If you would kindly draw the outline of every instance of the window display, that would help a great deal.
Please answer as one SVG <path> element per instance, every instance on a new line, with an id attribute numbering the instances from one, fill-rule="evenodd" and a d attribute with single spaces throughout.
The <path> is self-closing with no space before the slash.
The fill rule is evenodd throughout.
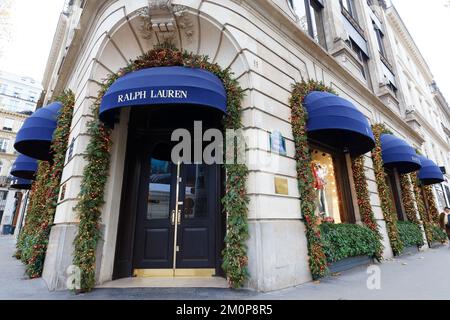
<path id="1" fill-rule="evenodd" d="M 337 223 L 342 223 L 339 201 L 339 195 L 334 165 L 332 156 L 325 152 L 317 150 L 312 150 L 312 168 L 314 179 L 314 187 L 316 191 L 316 214 L 321 217 L 325 221 Z"/>

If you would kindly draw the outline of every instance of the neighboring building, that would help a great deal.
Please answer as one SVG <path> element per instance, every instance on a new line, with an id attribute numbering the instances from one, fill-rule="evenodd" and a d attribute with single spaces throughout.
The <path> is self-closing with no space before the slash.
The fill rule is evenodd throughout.
<path id="1" fill-rule="evenodd" d="M 435 195 L 437 200 L 438 210 L 443 211 L 444 207 L 450 205 L 450 186 L 448 182 L 450 175 L 450 110 L 449 106 L 434 80 L 433 76 L 429 67 L 394 6 L 390 6 L 386 11 L 389 39 L 389 45 L 392 49 L 397 72 L 400 92 L 403 100 L 401 104 L 406 116 L 406 122 L 417 132 L 422 136 L 425 141 L 420 150 L 422 154 L 434 161 L 446 172 L 446 182 L 434 186 Z"/>
<path id="2" fill-rule="evenodd" d="M 11 168 L 18 154 L 14 149 L 14 144 L 17 132 L 22 126 L 28 115 L 22 113 L 12 112 L 0 109 L 0 233 L 10 233 L 14 232 L 13 228 L 16 224 L 18 216 L 16 212 L 17 207 L 21 200 L 23 192 L 10 188 L 11 178 L 10 174 Z"/>
<path id="3" fill-rule="evenodd" d="M 11 14 L 13 6 L 13 0 L 2 0 L 0 3 L 0 59 L 3 58 L 11 39 L 11 31 L 12 27 L 11 20 Z"/>
<path id="4" fill-rule="evenodd" d="M 12 112 L 24 112 L 30 114 L 34 111 L 42 91 L 42 85 L 35 80 L 29 77 L 21 76 L 9 73 L 4 71 L 0 71 L 0 108 Z"/>
<path id="5" fill-rule="evenodd" d="M 243 104 L 243 127 L 249 138 L 247 156 L 258 160 L 271 152 L 269 135 L 276 129 L 286 138 L 286 154 L 272 154 L 278 165 L 259 163 L 251 165 L 247 186 L 250 201 L 248 214 L 250 237 L 248 243 L 249 287 L 266 291 L 289 287 L 310 281 L 307 242 L 299 198 L 294 145 L 289 104 L 292 83 L 306 79 L 322 81 L 351 103 L 372 123 L 384 123 L 393 133 L 444 167 L 449 165 L 448 135 L 449 115 L 448 106 L 433 82 L 432 75 L 394 8 L 386 8 L 385 1 L 347 0 L 223 0 L 217 1 L 187 0 L 85 1 L 69 1 L 66 11 L 61 14 L 44 76 L 45 104 L 50 104 L 64 89 L 72 89 L 76 99 L 70 139 L 71 145 L 63 173 L 61 195 L 50 237 L 43 276 L 51 289 L 64 288 L 67 268 L 72 264 L 73 241 L 77 231 L 78 216 L 75 212 L 85 161 L 83 157 L 90 138 L 86 124 L 92 118 L 91 109 L 103 79 L 127 65 L 129 61 L 155 47 L 161 39 L 172 39 L 174 45 L 181 49 L 208 56 L 222 67 L 231 69 L 246 94 Z M 158 121 L 151 123 L 155 108 L 128 108 L 121 111 L 113 130 L 110 172 L 106 188 L 101 227 L 102 235 L 97 254 L 97 283 L 144 273 L 161 274 L 172 268 L 173 257 L 182 257 L 177 265 L 181 269 L 192 268 L 220 275 L 224 228 L 220 200 L 223 172 L 221 167 L 192 165 L 181 168 L 187 179 L 171 179 L 175 174 L 166 154 L 170 137 L 160 135 L 171 127 L 174 118 L 190 115 L 159 109 Z M 310 141 L 314 167 L 327 186 L 318 188 L 317 205 L 336 222 L 361 223 L 348 148 L 336 148 L 321 141 Z M 372 209 L 383 236 L 384 258 L 393 257 L 374 174 L 372 159 L 369 152 L 365 158 Z M 176 183 L 183 189 L 186 203 L 200 203 L 203 211 L 192 214 L 193 206 L 183 208 L 188 211 L 180 227 L 184 235 L 177 246 L 173 246 L 171 214 Z M 282 195 L 276 189 L 274 181 L 281 181 Z M 393 182 L 398 181 L 398 172 L 390 172 Z"/>

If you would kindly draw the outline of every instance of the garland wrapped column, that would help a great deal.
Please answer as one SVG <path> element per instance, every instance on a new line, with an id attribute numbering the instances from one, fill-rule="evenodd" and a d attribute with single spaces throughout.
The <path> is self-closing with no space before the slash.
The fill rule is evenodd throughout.
<path id="1" fill-rule="evenodd" d="M 429 218 L 429 216 L 427 213 L 426 209 L 421 192 L 421 189 L 417 175 L 417 173 L 411 173 L 410 176 L 413 186 L 414 194 L 419 214 L 421 220 L 424 227 L 426 237 L 429 244 L 433 243 L 433 232 L 432 223 Z"/>
<path id="2" fill-rule="evenodd" d="M 315 214 L 315 201 L 314 180 L 311 165 L 312 160 L 307 137 L 306 125 L 307 119 L 307 112 L 303 105 L 304 99 L 309 92 L 316 91 L 324 91 L 333 92 L 321 83 L 311 80 L 308 82 L 303 82 L 294 85 L 290 101 L 291 109 L 291 119 L 295 148 L 295 156 L 297 163 L 297 171 L 298 187 L 300 195 L 300 200 L 301 212 L 305 222 L 309 259 L 309 263 L 311 274 L 314 280 L 325 276 L 328 272 L 327 261 L 322 242 L 318 218 Z"/>
<path id="3" fill-rule="evenodd" d="M 352 167 L 353 175 L 357 196 L 359 210 L 362 220 L 362 222 L 374 232 L 377 238 L 380 243 L 382 242 L 382 236 L 379 230 L 379 227 L 375 219 L 370 201 L 368 185 L 365 173 L 365 156 L 363 155 L 354 159 L 352 163 Z M 383 247 L 380 244 L 379 250 L 376 254 L 376 258 L 381 261 L 382 255 L 382 251 Z"/>
<path id="4" fill-rule="evenodd" d="M 51 146 L 51 150 L 54 156 L 52 164 L 45 162 L 40 162 L 36 180 L 33 185 L 24 228 L 22 230 L 17 243 L 17 248 L 16 257 L 20 258 L 26 266 L 26 272 L 29 277 L 34 278 L 40 277 L 42 274 L 47 247 L 57 205 L 63 168 L 67 149 L 73 112 L 74 101 L 75 99 L 73 92 L 69 91 L 65 92 L 55 100 L 61 102 L 63 106 L 58 116 L 57 123 L 57 127 L 54 132 Z"/>
<path id="5" fill-rule="evenodd" d="M 427 203 L 430 217 L 430 221 L 437 225 L 439 224 L 439 214 L 436 203 L 436 200 L 432 190 L 432 186 L 424 186 L 423 188 Z"/>
<path id="6" fill-rule="evenodd" d="M 372 152 L 372 156 L 379 197 L 381 202 L 381 207 L 386 224 L 389 238 L 394 255 L 398 255 L 402 253 L 404 249 L 403 243 L 400 238 L 397 226 L 397 216 L 394 212 L 391 198 L 389 194 L 389 188 L 386 182 L 386 175 L 383 162 L 380 138 L 382 133 L 391 133 L 381 124 L 372 125 L 373 132 L 375 137 L 376 144 L 375 148 Z"/>
<path id="7" fill-rule="evenodd" d="M 413 185 L 412 185 L 409 174 L 400 174 L 400 183 L 401 189 L 402 201 L 408 221 L 415 223 L 416 225 L 420 225 L 420 222 L 417 217 L 417 212 L 414 203 Z"/>

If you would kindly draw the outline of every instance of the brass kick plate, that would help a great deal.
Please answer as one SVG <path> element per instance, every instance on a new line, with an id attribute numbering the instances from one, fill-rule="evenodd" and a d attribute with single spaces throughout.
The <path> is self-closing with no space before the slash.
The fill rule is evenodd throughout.
<path id="1" fill-rule="evenodd" d="M 174 277 L 174 269 L 135 269 L 133 273 L 134 277 L 149 278 Z M 175 277 L 211 277 L 215 275 L 215 269 L 176 269 L 175 272 Z"/>

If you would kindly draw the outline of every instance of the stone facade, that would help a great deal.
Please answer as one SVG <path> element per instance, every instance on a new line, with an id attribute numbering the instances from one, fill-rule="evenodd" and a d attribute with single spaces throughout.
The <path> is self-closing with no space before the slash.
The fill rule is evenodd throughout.
<path id="1" fill-rule="evenodd" d="M 404 42 L 393 28 L 391 9 L 385 9 L 375 1 L 354 1 L 357 19 L 351 19 L 336 0 L 324 0 L 321 14 L 324 22 L 326 49 L 303 31 L 289 0 L 210 0 L 180 0 L 164 1 L 148 0 L 76 1 L 61 18 L 44 78 L 45 101 L 49 102 L 63 90 L 70 87 L 76 97 L 70 140 L 74 147 L 72 157 L 66 160 L 62 181 L 65 188 L 65 195 L 58 205 L 44 269 L 44 278 L 51 289 L 64 288 L 65 270 L 71 262 L 72 244 L 77 218 L 73 208 L 76 204 L 85 162 L 83 156 L 89 139 L 85 124 L 92 118 L 90 108 L 97 95 L 99 84 L 107 75 L 126 65 L 128 61 L 153 48 L 161 39 L 170 40 L 180 49 L 207 55 L 224 68 L 231 68 L 246 94 L 243 103 L 243 128 L 250 137 L 248 151 L 250 157 L 261 158 L 270 150 L 269 133 L 276 129 L 286 138 L 287 155 L 275 155 L 275 160 L 269 164 L 250 165 L 250 175 L 248 180 L 250 239 L 248 243 L 249 268 L 251 277 L 248 286 L 261 291 L 269 291 L 297 285 L 311 280 L 308 264 L 307 245 L 300 207 L 289 104 L 291 84 L 306 78 L 322 81 L 351 102 L 373 123 L 383 122 L 399 136 L 420 149 L 426 139 L 436 140 L 434 133 L 422 134 L 411 124 L 406 95 L 395 47 L 395 39 Z M 106 203 L 103 209 L 103 237 L 98 252 L 97 276 L 99 284 L 112 279 L 124 166 L 129 113 L 124 108 L 120 115 L 120 123 L 114 127 L 110 174 L 105 196 Z M 371 157 L 367 153 L 366 170 L 373 209 L 384 238 L 385 258 L 392 257 L 376 186 Z M 349 46 L 351 36 L 367 41 L 366 52 L 369 58 L 365 59 Z M 373 21 L 384 29 L 385 55 L 381 56 L 377 48 Z M 288 179 L 288 195 L 276 195 L 273 181 L 274 175 Z M 433 106 L 436 99 L 428 86 L 432 81 L 431 73 L 423 71 L 429 105 Z M 443 144 L 432 142 L 441 148 L 447 162 L 448 151 Z"/>

